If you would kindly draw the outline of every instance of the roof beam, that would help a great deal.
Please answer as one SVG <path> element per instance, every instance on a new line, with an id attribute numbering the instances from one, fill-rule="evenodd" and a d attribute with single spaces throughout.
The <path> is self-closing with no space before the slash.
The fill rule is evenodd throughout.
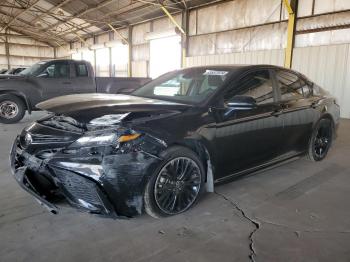
<path id="1" fill-rule="evenodd" d="M 37 31 L 35 27 L 33 25 L 29 24 L 29 22 L 18 17 L 17 16 L 16 20 L 24 24 L 28 25 L 33 26 L 33 29 L 31 29 L 27 27 L 26 28 L 18 26 L 19 27 L 21 28 L 22 34 L 24 30 L 25 31 L 31 35 L 35 35 L 41 37 L 48 39 L 48 38 L 53 40 L 59 45 L 60 45 L 58 41 L 61 41 L 65 43 L 68 43 L 68 41 L 60 36 L 47 32 L 46 31 L 42 32 Z M 0 14 L 4 15 L 10 18 L 11 19 L 15 18 L 2 10 L 0 10 Z M 6 25 L 8 27 L 6 28 L 12 27 L 15 25 L 8 26 L 8 23 L 3 23 L 4 29 Z M 43 33 L 46 36 L 44 37 L 43 37 Z"/>
<path id="2" fill-rule="evenodd" d="M 45 21 L 44 16 L 50 16 L 56 20 L 60 21 L 60 22 L 64 21 L 62 19 L 57 17 L 56 14 L 52 13 L 53 12 L 62 6 L 73 0 L 65 0 L 56 6 L 53 6 L 51 9 L 47 10 L 43 10 L 39 8 L 33 4 L 31 7 L 32 8 L 31 13 L 38 12 L 40 12 L 40 15 L 37 15 L 33 14 L 36 18 L 29 22 L 29 23 L 32 27 L 36 27 L 35 22 L 32 21 L 35 21 L 42 20 L 48 27 L 52 27 L 53 26 L 49 23 Z M 84 31 L 87 34 L 91 34 L 73 23 L 66 23 L 70 26 L 76 29 Z M 26 8 L 17 6 L 12 6 L 12 8 L 14 8 L 23 10 L 22 14 L 30 9 Z M 38 29 L 38 31 L 43 32 L 45 32 L 49 29 L 46 28 L 42 29 Z"/>
<path id="3" fill-rule="evenodd" d="M 16 34 L 4 33 L 0 33 L 0 36 L 11 37 L 27 38 L 31 38 L 31 36 L 22 34 Z M 13 28 L 12 31 L 14 31 Z"/>
<path id="4" fill-rule="evenodd" d="M 64 19 L 60 22 L 58 22 L 52 25 L 52 27 L 56 27 L 63 24 L 68 22 L 74 19 L 74 18 L 78 18 L 84 15 L 93 11 L 95 11 L 111 3 L 116 0 L 107 0 L 98 4 L 93 7 L 88 8 L 83 11 L 77 13 L 72 15 L 72 18 Z M 84 20 L 83 18 L 82 20 Z"/>
<path id="5" fill-rule="evenodd" d="M 35 23 L 41 19 L 43 18 L 50 13 L 52 13 L 59 9 L 59 8 L 72 1 L 73 0 L 65 0 L 63 1 L 57 5 L 54 6 L 47 10 L 47 12 L 43 13 L 35 18 L 35 19 L 32 20 L 31 23 Z"/>
<path id="6" fill-rule="evenodd" d="M 100 21 L 93 21 L 89 19 L 80 18 L 82 16 L 88 13 L 99 9 L 111 3 L 116 0 L 107 0 L 93 7 L 86 9 L 83 11 L 73 15 L 56 23 L 51 26 L 52 28 L 56 28 L 61 25 L 69 22 L 75 18 L 79 18 L 85 21 L 89 24 L 76 28 L 76 30 L 71 30 L 69 29 L 60 34 L 56 29 L 56 31 L 59 35 L 63 37 L 69 34 L 76 35 L 78 32 L 93 26 L 99 27 L 101 24 L 110 27 L 113 31 L 118 30 L 112 26 L 113 30 L 111 27 L 112 23 L 108 21 L 104 21 L 102 20 L 109 17 L 112 15 L 118 15 L 118 13 L 124 9 L 130 8 L 130 5 L 121 8 L 117 10 L 112 11 L 105 14 L 100 18 Z M 155 2 L 143 0 L 133 0 L 140 3 L 144 3 L 144 5 L 138 6 L 136 8 L 137 10 L 146 8 L 150 6 L 155 6 L 159 7 L 163 9 L 161 4 Z M 180 10 L 180 8 L 174 7 L 170 5 L 165 6 L 169 8 Z M 132 9 L 127 12 L 137 11 L 134 9 Z M 80 37 L 84 37 L 82 36 L 78 37 L 81 41 Z M 119 21 L 113 21 L 114 23 Z M 179 30 L 182 31 L 184 30 Z"/>
<path id="7" fill-rule="evenodd" d="M 52 26 L 52 24 L 48 23 L 47 22 L 44 18 L 44 16 L 49 16 L 55 19 L 55 20 L 63 22 L 63 19 L 59 17 L 62 16 L 48 11 L 44 11 L 37 7 L 34 8 L 37 10 L 31 10 L 32 13 L 36 12 L 40 12 L 42 14 L 38 15 L 36 15 L 32 14 L 37 17 L 30 22 L 34 27 L 35 23 L 31 22 L 35 20 L 40 16 L 42 17 L 37 20 L 40 20 L 46 23 L 50 29 Z M 82 28 L 74 23 L 70 22 L 67 22 L 68 25 L 80 31 L 80 30 L 85 32 L 85 33 L 90 35 L 90 33 L 86 31 Z M 47 28 L 42 28 L 44 29 L 39 29 L 39 31 L 46 31 L 49 29 Z M 68 0 L 66 0 L 63 2 L 67 3 Z M 51 31 L 53 31 L 52 29 Z M 69 0 L 70 1 L 72 0 Z"/>
<path id="8" fill-rule="evenodd" d="M 186 34 L 182 27 L 179 24 L 170 12 L 163 6 L 161 6 L 162 11 L 167 15 L 170 20 L 181 33 L 185 35 Z"/>
<path id="9" fill-rule="evenodd" d="M 165 1 L 160 1 L 160 3 L 147 0 L 135 0 L 135 1 L 143 3 L 150 5 L 161 7 L 166 5 L 161 3 Z M 166 7 L 172 9 L 176 9 L 178 11 L 182 10 L 183 8 L 174 7 L 174 6 L 167 4 Z M 176 2 L 176 4 L 174 3 L 176 6 L 177 4 Z"/>
<path id="10" fill-rule="evenodd" d="M 117 32 L 117 29 L 112 26 L 112 25 L 108 23 L 108 25 L 111 29 L 113 31 L 122 39 L 122 41 L 126 43 L 127 44 L 129 44 L 128 38 L 127 40 L 118 30 Z"/>
<path id="11" fill-rule="evenodd" d="M 8 29 L 14 32 L 21 34 L 23 38 L 25 36 L 33 39 L 34 40 L 44 43 L 50 46 L 52 46 L 52 44 L 48 42 L 47 43 L 47 39 L 46 37 L 46 42 L 44 38 L 34 36 L 31 34 L 29 34 L 23 30 L 14 28 L 11 25 Z M 3 26 L 6 24 L 2 24 L 0 23 L 1 26 Z M 10 35 L 13 36 L 18 36 L 16 35 Z"/>
<path id="12" fill-rule="evenodd" d="M 5 4 L 0 4 L 0 7 L 11 8 L 21 10 L 25 10 L 26 8 L 13 5 L 7 4 L 5 1 Z"/>
<path id="13" fill-rule="evenodd" d="M 35 0 L 33 3 L 29 4 L 29 6 L 25 8 L 25 9 L 21 11 L 16 15 L 12 17 L 12 18 L 6 25 L 2 30 L 5 30 L 11 25 L 22 15 L 27 12 L 39 2 L 41 0 Z"/>
<path id="14" fill-rule="evenodd" d="M 112 22 L 106 22 L 102 21 L 104 19 L 112 15 L 118 15 L 126 13 L 130 12 L 129 11 L 125 11 L 121 13 L 118 13 L 129 6 L 125 6 L 127 7 L 120 8 L 119 10 L 115 10 L 107 13 L 103 15 L 100 19 L 101 21 L 99 24 L 105 24 L 109 23 L 112 24 Z M 146 5 L 140 5 L 132 9 L 132 11 L 138 11 L 145 8 L 149 7 L 149 4 L 144 4 Z M 69 30 L 67 30 L 61 34 L 59 35 L 64 36 L 68 34 L 73 34 L 79 31 L 77 30 L 73 31 Z M 81 28 L 86 29 L 94 25 L 90 24 Z M 113 21 L 116 22 L 123 22 L 121 21 Z M 136 4 L 135 2 L 134 4 Z"/>

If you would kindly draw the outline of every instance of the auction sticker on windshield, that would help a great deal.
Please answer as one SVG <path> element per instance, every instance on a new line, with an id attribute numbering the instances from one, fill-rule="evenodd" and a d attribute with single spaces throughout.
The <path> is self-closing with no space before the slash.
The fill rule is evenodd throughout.
<path id="1" fill-rule="evenodd" d="M 210 70 L 206 70 L 206 72 L 202 75 L 213 75 L 220 76 L 224 76 L 229 73 L 227 72 L 229 71 L 222 71 Z"/>

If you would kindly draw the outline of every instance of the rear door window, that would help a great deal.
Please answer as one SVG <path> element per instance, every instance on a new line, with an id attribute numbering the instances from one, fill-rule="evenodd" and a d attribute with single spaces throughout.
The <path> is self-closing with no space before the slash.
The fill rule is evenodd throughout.
<path id="1" fill-rule="evenodd" d="M 284 101 L 300 99 L 309 97 L 311 95 L 312 91 L 310 87 L 306 81 L 298 75 L 286 70 L 276 70 L 276 78 L 279 88 L 280 88 L 281 100 Z"/>
<path id="2" fill-rule="evenodd" d="M 88 75 L 88 70 L 86 64 L 82 63 L 77 63 L 76 66 L 76 76 L 79 77 L 87 77 Z"/>

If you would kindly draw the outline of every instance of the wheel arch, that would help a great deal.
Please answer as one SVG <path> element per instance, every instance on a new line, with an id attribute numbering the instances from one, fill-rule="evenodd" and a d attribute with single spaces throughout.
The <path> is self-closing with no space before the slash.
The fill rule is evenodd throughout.
<path id="1" fill-rule="evenodd" d="M 333 117 L 329 112 L 326 112 L 322 114 L 321 115 L 319 119 L 330 119 L 334 125 L 335 121 Z"/>
<path id="2" fill-rule="evenodd" d="M 324 110 L 321 114 L 318 120 L 314 123 L 313 129 L 314 131 L 314 129 L 320 121 L 320 120 L 325 119 L 329 119 L 331 121 L 333 130 L 334 131 L 336 124 L 335 120 L 331 113 L 328 112 Z"/>
<path id="3" fill-rule="evenodd" d="M 10 90 L 1 90 L 0 92 L 0 96 L 3 95 L 12 95 L 17 97 L 20 98 L 25 105 L 27 107 L 25 108 L 30 114 L 32 111 L 32 107 L 30 101 L 26 98 L 25 94 L 22 93 L 18 91 Z"/>
<path id="4" fill-rule="evenodd" d="M 322 114 L 319 120 L 320 121 L 322 119 L 329 119 L 331 122 L 332 126 L 333 140 L 336 139 L 337 135 L 337 123 L 331 113 L 327 112 L 327 113 Z"/>
<path id="5" fill-rule="evenodd" d="M 208 149 L 204 142 L 196 139 L 185 139 L 181 141 L 179 141 L 170 145 L 169 148 L 176 146 L 181 146 L 189 149 L 199 156 L 205 168 L 206 174 L 205 183 L 206 191 L 209 192 L 214 192 L 214 171 L 213 158 L 211 153 Z"/>

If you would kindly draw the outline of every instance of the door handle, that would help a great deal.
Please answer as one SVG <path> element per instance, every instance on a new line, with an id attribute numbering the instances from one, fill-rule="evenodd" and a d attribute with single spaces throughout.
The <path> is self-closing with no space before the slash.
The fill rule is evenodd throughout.
<path id="1" fill-rule="evenodd" d="M 71 82 L 70 82 L 66 81 L 68 82 L 63 82 L 63 84 L 71 84 Z"/>

